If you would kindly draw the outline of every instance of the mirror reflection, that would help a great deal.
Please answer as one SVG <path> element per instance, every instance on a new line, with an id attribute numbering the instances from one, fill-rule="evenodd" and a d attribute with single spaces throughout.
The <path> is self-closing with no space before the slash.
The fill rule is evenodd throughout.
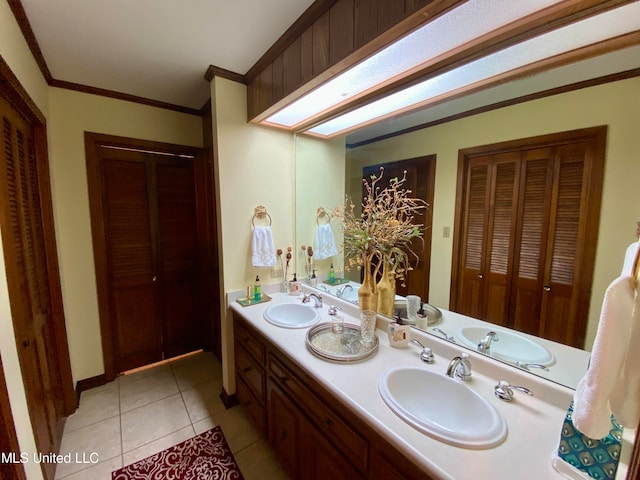
<path id="1" fill-rule="evenodd" d="M 300 135 L 296 141 L 296 240 L 299 245 L 313 245 L 316 228 L 315 212 L 319 206 L 329 210 L 342 202 L 345 194 L 357 199 L 362 198 L 362 179 L 369 169 L 385 165 L 410 172 L 414 162 L 430 163 L 433 174 L 414 188 L 426 187 L 430 208 L 426 219 L 425 250 L 421 256 L 415 279 L 411 278 L 405 291 L 398 287 L 395 305 L 406 316 L 406 295 L 418 295 L 425 306 L 443 314 L 435 324 L 428 314 L 416 325 L 430 333 L 476 350 L 489 332 L 494 331 L 499 340 L 491 339 L 486 352 L 503 361 L 571 387 L 575 386 L 585 372 L 606 286 L 619 274 L 626 246 L 634 239 L 637 209 L 615 209 L 625 192 L 614 187 L 615 182 L 630 183 L 624 179 L 638 168 L 624 152 L 634 152 L 634 139 L 615 135 L 616 128 L 625 128 L 633 110 L 613 98 L 628 98 L 640 82 L 633 78 L 520 104 L 414 131 L 353 148 L 345 148 L 345 139 L 322 140 Z M 474 254 L 472 241 L 462 242 L 463 232 L 472 232 L 475 225 L 461 222 L 460 218 L 479 219 L 475 208 L 485 203 L 467 201 L 466 205 L 459 199 L 461 176 L 458 167 L 462 152 L 468 152 L 471 166 L 489 165 L 482 174 L 492 176 L 493 182 L 503 186 L 479 196 L 487 203 L 500 206 L 495 196 L 515 190 L 529 192 L 529 199 L 511 195 L 510 202 L 520 206 L 536 194 L 532 181 L 505 190 L 506 178 L 523 178 L 538 167 L 549 176 L 563 168 L 575 167 L 571 162 L 542 166 L 556 145 L 529 149 L 526 160 L 512 172 L 502 166 L 509 164 L 509 152 L 492 152 L 488 160 L 473 150 L 477 147 L 575 131 L 596 125 L 607 126 L 606 176 L 604 180 L 601 211 L 584 226 L 572 229 L 579 238 L 588 230 L 596 234 L 590 239 L 597 263 L 592 259 L 590 296 L 571 299 L 563 304 L 559 298 L 549 318 L 560 319 L 555 332 L 546 319 L 543 328 L 533 331 L 527 323 L 490 322 L 460 302 L 455 302 L 456 290 L 467 289 L 459 298 L 470 298 L 470 305 L 481 303 L 459 280 L 466 274 L 483 275 L 479 268 L 466 272 L 455 263 Z M 356 302 L 360 279 L 359 271 L 345 271 L 344 258 L 340 255 L 314 262 L 318 279 L 317 288 L 343 299 Z M 531 206 L 528 220 L 521 223 L 521 237 L 549 243 L 550 232 L 536 233 Z M 550 286 L 553 293 L 561 293 L 562 281 L 562 270 L 557 266 L 542 286 Z M 551 179 L 539 195 L 543 200 L 563 194 Z M 499 264 L 508 255 L 496 250 L 493 255 L 480 255 L 480 262 Z M 586 268 L 581 263 L 589 246 L 583 246 L 574 251 L 573 268 Z M 562 266 L 562 255 L 547 251 L 546 263 Z M 331 225 L 336 244 L 341 245 L 343 238 L 335 219 Z M 530 259 L 531 247 L 521 241 L 519 258 Z M 331 284 L 327 277 L 331 263 L 341 284 Z M 496 298 L 504 298 L 504 285 L 493 281 Z M 568 220 L 576 214 L 569 211 L 562 227 L 569 227 Z M 573 149 L 561 158 L 577 157 Z M 518 308 L 525 309 L 528 303 L 521 301 Z M 460 212 L 461 204 L 471 211 Z M 574 171 L 567 179 L 579 177 Z M 467 191 L 475 185 L 467 181 Z"/>

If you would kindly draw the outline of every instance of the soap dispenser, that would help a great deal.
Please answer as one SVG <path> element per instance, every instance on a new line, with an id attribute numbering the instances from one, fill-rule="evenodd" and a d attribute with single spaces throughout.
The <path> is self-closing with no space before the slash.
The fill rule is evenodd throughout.
<path id="1" fill-rule="evenodd" d="M 261 300 L 262 296 L 261 291 L 261 283 L 258 275 L 256 275 L 256 277 L 254 285 L 254 289 L 253 300 L 257 302 Z"/>
<path id="2" fill-rule="evenodd" d="M 317 278 L 315 272 L 315 268 L 313 271 L 312 269 L 312 274 L 309 280 L 309 285 L 313 287 L 316 287 L 317 285 Z"/>

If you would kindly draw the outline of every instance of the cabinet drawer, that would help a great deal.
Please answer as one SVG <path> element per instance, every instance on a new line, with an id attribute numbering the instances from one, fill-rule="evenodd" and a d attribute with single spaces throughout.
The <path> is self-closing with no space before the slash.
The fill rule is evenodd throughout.
<path id="1" fill-rule="evenodd" d="M 326 436 L 352 463 L 362 471 L 366 471 L 368 460 L 368 442 L 363 438 L 320 400 L 315 397 L 286 366 L 271 355 L 268 357 L 268 368 L 271 375 L 292 398 L 299 403 L 300 407 L 317 427 L 319 432 Z"/>
<path id="2" fill-rule="evenodd" d="M 236 375 L 236 395 L 241 405 L 253 420 L 263 436 L 267 436 L 266 425 L 266 411 L 263 405 L 251 392 L 251 391 L 241 377 Z"/>
<path id="3" fill-rule="evenodd" d="M 253 334 L 246 329 L 241 323 L 236 321 L 234 324 L 234 332 L 235 342 L 243 346 L 260 366 L 264 366 L 266 354 L 264 346 L 255 338 Z"/>
<path id="4" fill-rule="evenodd" d="M 236 345 L 235 353 L 236 367 L 237 374 L 243 378 L 248 386 L 253 392 L 256 397 L 263 403 L 265 402 L 266 388 L 265 376 L 263 368 L 259 366 L 246 350 L 240 345 Z"/>

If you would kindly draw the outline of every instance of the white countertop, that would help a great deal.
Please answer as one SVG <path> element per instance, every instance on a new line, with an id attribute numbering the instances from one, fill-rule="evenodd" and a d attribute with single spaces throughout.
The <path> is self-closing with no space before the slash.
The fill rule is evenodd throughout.
<path id="1" fill-rule="evenodd" d="M 387 320 L 379 315 L 377 335 L 380 343 L 378 352 L 366 361 L 353 364 L 340 364 L 328 362 L 313 355 L 306 347 L 305 338 L 307 329 L 286 329 L 268 323 L 263 317 L 264 311 L 275 303 L 300 302 L 301 298 L 275 292 L 270 302 L 244 307 L 235 302 L 236 296 L 229 295 L 229 306 L 243 316 L 320 384 L 341 399 L 356 414 L 431 476 L 444 479 L 461 480 L 474 478 L 509 479 L 558 479 L 565 478 L 553 469 L 550 460 L 552 453 L 556 451 L 565 414 L 573 394 L 573 390 L 524 372 L 448 342 L 414 330 L 411 335 L 433 349 L 436 358 L 435 364 L 425 364 L 417 357 L 420 350 L 414 343 L 403 349 L 390 347 L 386 331 Z M 483 450 L 472 450 L 449 445 L 428 436 L 415 429 L 394 414 L 378 394 L 378 378 L 390 367 L 407 366 L 423 368 L 444 374 L 451 358 L 462 351 L 470 354 L 473 370 L 473 379 L 466 384 L 495 406 L 508 424 L 508 438 L 496 447 Z M 516 391 L 514 402 L 504 402 L 493 396 L 494 387 L 500 379 L 512 384 L 528 387 L 534 394 L 533 398 Z M 328 321 L 327 309 L 329 304 L 340 304 L 347 322 L 358 324 L 357 307 L 335 298 L 326 299 L 321 311 L 321 321 Z M 622 459 L 628 461 L 634 436 L 626 431 Z M 621 464 L 616 478 L 623 479 L 627 468 Z"/>

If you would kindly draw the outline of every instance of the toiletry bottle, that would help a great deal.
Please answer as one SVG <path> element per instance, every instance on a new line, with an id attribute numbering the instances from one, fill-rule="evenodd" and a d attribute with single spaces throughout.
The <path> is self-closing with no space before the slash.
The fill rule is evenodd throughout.
<path id="1" fill-rule="evenodd" d="M 301 289 L 300 283 L 297 279 L 297 275 L 294 272 L 292 281 L 289 284 L 289 295 L 298 295 Z"/>
<path id="2" fill-rule="evenodd" d="M 328 280 L 330 284 L 334 284 L 335 282 L 335 272 L 334 267 L 332 262 L 330 265 L 330 267 L 328 276 Z"/>
<path id="3" fill-rule="evenodd" d="M 309 285 L 315 287 L 317 286 L 317 278 L 315 274 L 315 269 L 314 271 L 313 269 L 312 274 L 309 280 Z"/>
<path id="4" fill-rule="evenodd" d="M 261 283 L 258 275 L 256 275 L 256 277 L 254 287 L 254 291 L 253 300 L 256 301 L 260 301 L 262 296 L 261 291 Z"/>

